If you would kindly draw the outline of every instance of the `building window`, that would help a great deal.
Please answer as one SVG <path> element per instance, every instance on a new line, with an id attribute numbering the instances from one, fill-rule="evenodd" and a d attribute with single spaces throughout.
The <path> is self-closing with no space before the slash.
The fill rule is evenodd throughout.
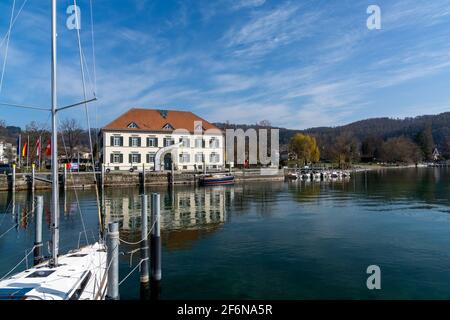
<path id="1" fill-rule="evenodd" d="M 203 163 L 204 159 L 204 157 L 203 153 L 196 153 L 195 158 L 195 162 L 198 163 Z"/>
<path id="2" fill-rule="evenodd" d="M 123 163 L 123 154 L 118 153 L 114 153 L 110 155 L 110 162 L 113 163 Z"/>
<path id="3" fill-rule="evenodd" d="M 147 138 L 147 147 L 158 147 L 158 139 L 155 137 L 151 137 Z"/>
<path id="4" fill-rule="evenodd" d="M 216 163 L 220 162 L 220 155 L 217 153 L 214 152 L 210 154 L 210 162 L 212 163 Z"/>
<path id="5" fill-rule="evenodd" d="M 140 163 L 141 161 L 141 156 L 140 154 L 132 153 L 133 154 L 129 154 L 129 163 Z"/>
<path id="6" fill-rule="evenodd" d="M 195 141 L 195 148 L 202 148 L 204 147 L 203 143 L 203 139 L 201 138 L 196 138 Z"/>
<path id="7" fill-rule="evenodd" d="M 182 142 L 181 147 L 184 147 L 189 148 L 190 146 L 190 139 L 187 137 L 181 137 L 179 140 L 179 141 L 181 144 Z"/>
<path id="8" fill-rule="evenodd" d="M 129 140 L 129 146 L 132 147 L 140 147 L 141 145 L 141 138 L 139 137 L 130 137 Z"/>
<path id="9" fill-rule="evenodd" d="M 112 136 L 111 139 L 111 146 L 117 147 L 119 146 L 123 146 L 123 137 L 119 136 Z"/>
<path id="10" fill-rule="evenodd" d="M 211 148 L 219 148 L 219 140 L 217 138 L 213 137 L 212 137 L 209 142 L 210 149 Z"/>
<path id="11" fill-rule="evenodd" d="M 150 153 L 148 154 L 147 155 L 147 163 L 151 163 L 150 164 L 154 163 L 155 159 L 155 157 L 156 153 Z"/>
<path id="12" fill-rule="evenodd" d="M 175 143 L 173 138 L 164 138 L 164 147 L 166 147 L 174 144 Z"/>
<path id="13" fill-rule="evenodd" d="M 128 126 L 128 128 L 140 128 L 138 126 L 135 122 L 131 122 Z"/>
<path id="14" fill-rule="evenodd" d="M 190 154 L 188 153 L 182 153 L 179 155 L 180 163 L 186 163 L 190 162 Z"/>
<path id="15" fill-rule="evenodd" d="M 174 130 L 173 126 L 170 124 L 168 123 L 164 125 L 163 128 L 165 130 Z"/>

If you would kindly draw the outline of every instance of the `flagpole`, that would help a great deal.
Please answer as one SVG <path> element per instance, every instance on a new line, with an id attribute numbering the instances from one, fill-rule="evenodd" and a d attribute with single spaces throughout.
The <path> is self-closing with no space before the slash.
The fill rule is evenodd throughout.
<path id="1" fill-rule="evenodd" d="M 39 170 L 41 170 L 41 150 L 42 146 L 41 135 L 39 137 L 39 147 L 37 151 L 38 151 L 38 160 Z"/>
<path id="2" fill-rule="evenodd" d="M 29 168 L 29 135 L 27 135 L 27 146 L 26 150 L 27 162 L 27 171 Z"/>
<path id="3" fill-rule="evenodd" d="M 21 168 L 21 149 L 22 151 L 21 144 L 21 134 L 19 134 L 18 152 L 18 167 Z"/>

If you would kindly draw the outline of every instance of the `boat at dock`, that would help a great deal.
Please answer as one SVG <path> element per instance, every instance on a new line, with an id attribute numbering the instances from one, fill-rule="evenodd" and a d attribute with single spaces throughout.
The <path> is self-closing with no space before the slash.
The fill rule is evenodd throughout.
<path id="1" fill-rule="evenodd" d="M 235 180 L 235 179 L 234 175 L 230 174 L 207 174 L 200 177 L 199 180 L 200 185 L 204 186 L 223 185 L 229 185 L 234 184 Z"/>
<path id="2" fill-rule="evenodd" d="M 107 280 L 106 269 L 106 248 L 102 245 L 97 243 L 95 244 L 71 251 L 67 254 L 58 257 L 58 266 L 54 267 L 45 262 L 12 276 L 4 281 L 0 282 L 0 300 L 103 300 L 105 297 Z"/>

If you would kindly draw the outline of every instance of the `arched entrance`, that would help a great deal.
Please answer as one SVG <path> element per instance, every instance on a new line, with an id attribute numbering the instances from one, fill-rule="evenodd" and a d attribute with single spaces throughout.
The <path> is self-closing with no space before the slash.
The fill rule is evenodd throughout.
<path id="1" fill-rule="evenodd" d="M 171 170 L 172 164 L 172 154 L 169 152 L 164 155 L 164 170 Z"/>

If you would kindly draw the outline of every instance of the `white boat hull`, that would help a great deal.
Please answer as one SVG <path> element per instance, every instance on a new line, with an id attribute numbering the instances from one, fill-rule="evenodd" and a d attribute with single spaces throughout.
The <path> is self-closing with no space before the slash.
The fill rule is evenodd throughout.
<path id="1" fill-rule="evenodd" d="M 13 300 L 103 300 L 105 296 L 107 280 L 106 255 L 106 248 L 103 244 L 95 243 L 95 244 L 87 246 L 58 257 L 58 267 L 49 267 L 47 261 L 34 267 L 14 275 L 0 282 L 0 299 Z"/>

